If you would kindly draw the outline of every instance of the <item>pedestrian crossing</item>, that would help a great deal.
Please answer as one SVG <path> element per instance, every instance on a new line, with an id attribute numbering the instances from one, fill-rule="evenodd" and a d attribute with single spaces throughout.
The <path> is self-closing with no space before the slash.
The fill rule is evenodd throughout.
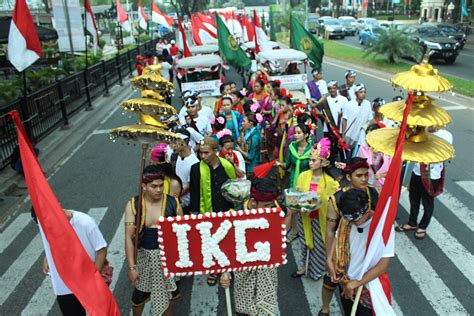
<path id="1" fill-rule="evenodd" d="M 474 186 L 474 181 L 460 181 L 454 183 L 450 190 L 440 195 L 435 203 L 434 215 L 428 228 L 427 238 L 421 241 L 415 240 L 410 233 L 396 233 L 396 270 L 390 272 L 394 294 L 411 290 L 404 288 L 404 284 L 415 284 L 421 296 L 421 300 L 411 301 L 410 295 L 393 296 L 393 304 L 397 315 L 411 315 L 410 311 L 416 310 L 417 315 L 432 315 L 433 311 L 439 315 L 474 315 L 474 303 L 472 299 L 472 286 L 474 282 L 474 253 L 472 243 L 466 243 L 470 238 L 460 240 L 450 225 L 445 225 L 440 214 L 448 214 L 461 220 L 458 229 L 472 234 L 474 211 L 470 208 Z M 59 313 L 49 278 L 43 277 L 39 265 L 44 255 L 41 238 L 36 228 L 31 223 L 30 214 L 26 212 L 20 214 L 1 228 L 0 239 L 0 251 L 2 255 L 15 253 L 15 257 L 9 259 L 12 263 L 8 266 L 0 266 L 0 315 L 46 315 Z M 297 239 L 288 248 L 289 264 L 279 270 L 279 315 L 317 315 L 321 307 L 321 290 L 322 280 L 316 281 L 307 278 L 291 279 L 288 275 L 297 269 L 297 265 L 302 259 L 301 248 Z M 98 222 L 102 230 L 111 229 L 109 236 L 108 259 L 114 270 L 111 288 L 123 313 L 127 314 L 130 310 L 130 291 L 125 266 L 123 214 L 106 207 L 89 208 L 88 213 Z M 181 287 L 185 292 L 175 308 L 175 315 L 221 315 L 225 313 L 225 301 L 222 289 L 216 286 L 209 287 L 205 276 L 197 276 L 193 278 L 182 278 Z M 404 223 L 409 213 L 408 193 L 402 193 L 400 199 L 399 217 L 398 224 Z M 341 315 L 341 310 L 336 296 L 331 305 L 331 315 Z M 450 275 L 463 277 L 459 282 L 463 289 L 454 288 Z M 34 286 L 28 291 L 18 291 L 25 288 L 25 282 L 31 279 L 39 279 L 30 283 Z M 445 259 L 442 266 L 435 259 L 434 250 Z M 104 218 L 113 218 L 113 226 Z M 19 302 L 17 310 L 10 302 Z M 302 311 L 293 314 L 293 310 Z"/>

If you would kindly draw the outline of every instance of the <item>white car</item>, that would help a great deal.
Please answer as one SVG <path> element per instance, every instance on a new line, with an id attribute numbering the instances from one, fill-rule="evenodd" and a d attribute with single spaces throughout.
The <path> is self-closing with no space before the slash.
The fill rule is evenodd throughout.
<path id="1" fill-rule="evenodd" d="M 377 27 L 379 26 L 379 22 L 374 18 L 361 18 L 357 19 L 357 33 L 359 33 L 359 32 L 369 28 Z"/>

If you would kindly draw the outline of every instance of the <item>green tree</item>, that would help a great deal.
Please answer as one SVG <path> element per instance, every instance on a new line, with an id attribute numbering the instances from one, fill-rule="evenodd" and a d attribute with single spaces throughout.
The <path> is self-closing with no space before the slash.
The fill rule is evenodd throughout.
<path id="1" fill-rule="evenodd" d="M 372 45 L 368 46 L 364 49 L 365 53 L 364 57 L 371 55 L 376 56 L 384 56 L 388 62 L 392 64 L 397 62 L 400 58 L 405 56 L 410 57 L 416 60 L 420 60 L 423 54 L 419 45 L 415 42 L 401 30 L 392 27 L 387 30 L 382 30 L 376 39 L 372 43 Z"/>

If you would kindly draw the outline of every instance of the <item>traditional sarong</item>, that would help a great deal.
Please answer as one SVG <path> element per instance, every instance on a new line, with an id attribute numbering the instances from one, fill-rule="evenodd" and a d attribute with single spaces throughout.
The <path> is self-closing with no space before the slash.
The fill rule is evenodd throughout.
<path id="1" fill-rule="evenodd" d="M 313 249 L 309 251 L 309 258 L 307 270 L 307 276 L 314 280 L 318 280 L 325 274 L 326 268 L 326 257 L 325 246 L 322 238 L 320 222 L 316 219 L 311 219 L 311 228 L 313 240 Z M 301 215 L 298 220 L 298 224 L 299 240 L 300 240 L 303 254 L 302 264 L 306 264 L 308 249 L 309 249 L 306 244 L 304 228 L 303 223 Z"/>
<path id="2" fill-rule="evenodd" d="M 235 283 L 234 284 L 234 290 L 235 308 L 236 312 L 249 315 L 275 315 L 278 307 L 277 294 L 278 281 L 276 268 L 269 269 L 260 269 L 252 271 L 234 272 Z"/>

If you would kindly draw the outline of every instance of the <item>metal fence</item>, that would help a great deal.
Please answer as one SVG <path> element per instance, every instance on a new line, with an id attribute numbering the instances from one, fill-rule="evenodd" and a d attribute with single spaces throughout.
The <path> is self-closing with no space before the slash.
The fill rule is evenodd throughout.
<path id="1" fill-rule="evenodd" d="M 135 67 L 135 57 L 139 54 L 143 54 L 154 51 L 156 41 L 152 40 L 140 44 L 135 48 L 117 55 L 113 58 L 93 65 L 84 70 L 59 80 L 52 84 L 30 94 L 14 101 L 4 107 L 0 108 L 0 170 L 9 164 L 11 155 L 17 145 L 17 136 L 13 122 L 5 114 L 12 110 L 17 110 L 20 115 L 32 143 L 38 143 L 53 131 L 62 126 L 68 125 L 68 121 L 71 116 L 80 111 L 92 107 L 92 101 L 96 98 L 109 93 L 109 88 L 116 84 L 120 84 L 131 75 Z"/>

